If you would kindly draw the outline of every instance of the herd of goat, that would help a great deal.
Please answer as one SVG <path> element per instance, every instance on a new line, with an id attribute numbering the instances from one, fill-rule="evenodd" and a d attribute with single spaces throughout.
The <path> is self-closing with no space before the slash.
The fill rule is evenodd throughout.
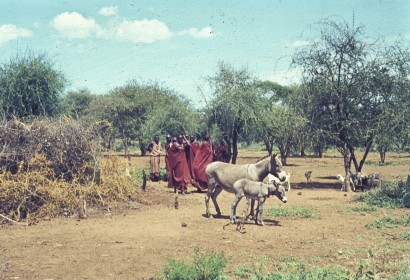
<path id="1" fill-rule="evenodd" d="M 221 213 L 217 200 L 218 195 L 224 190 L 235 194 L 235 198 L 231 205 L 230 223 L 236 223 L 236 209 L 240 200 L 245 197 L 247 201 L 247 207 L 244 213 L 244 218 L 251 206 L 250 215 L 255 218 L 255 224 L 264 225 L 262 217 L 263 209 L 263 205 L 267 197 L 271 196 L 275 196 L 285 204 L 287 201 L 285 191 L 290 191 L 290 174 L 283 171 L 281 162 L 277 155 L 272 155 L 264 158 L 253 164 L 234 165 L 222 162 L 214 162 L 208 165 L 205 171 L 208 183 L 208 187 L 205 200 L 206 204 L 206 216 L 212 217 L 209 207 L 209 200 L 212 199 L 218 217 Z M 365 187 L 372 187 L 376 181 L 379 186 L 382 182 L 382 174 L 372 174 L 366 175 L 359 172 L 350 171 L 350 182 L 354 191 L 360 188 L 364 190 Z M 337 173 L 337 178 L 342 184 L 341 191 L 346 190 L 346 186 L 345 177 Z M 311 183 L 312 171 L 308 171 L 304 174 L 308 184 Z M 256 211 L 256 216 L 254 216 L 254 201 L 259 202 Z M 266 177 L 268 178 L 268 183 L 263 183 Z"/>

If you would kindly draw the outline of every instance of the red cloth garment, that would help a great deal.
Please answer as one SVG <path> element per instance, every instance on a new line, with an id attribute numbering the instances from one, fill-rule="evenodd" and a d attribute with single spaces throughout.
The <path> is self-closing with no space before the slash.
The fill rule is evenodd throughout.
<path id="1" fill-rule="evenodd" d="M 199 184 L 196 188 L 200 188 L 202 190 L 207 188 L 207 179 L 205 173 L 206 166 L 211 163 L 213 158 L 213 154 L 212 147 L 210 143 L 206 141 L 204 141 L 201 145 L 196 154 L 193 163 L 193 167 L 194 177 Z"/>
<path id="2" fill-rule="evenodd" d="M 193 164 L 197 153 L 200 148 L 200 146 L 198 142 L 192 142 L 189 147 L 190 151 L 189 155 L 188 162 L 189 165 L 191 178 L 194 180 L 196 180 L 195 174 L 194 173 Z"/>
<path id="3" fill-rule="evenodd" d="M 191 183 L 191 179 L 189 167 L 187 162 L 185 150 L 187 146 L 187 143 L 180 144 L 176 142 L 169 150 L 172 178 L 172 186 L 179 190 L 186 190 L 186 186 Z"/>

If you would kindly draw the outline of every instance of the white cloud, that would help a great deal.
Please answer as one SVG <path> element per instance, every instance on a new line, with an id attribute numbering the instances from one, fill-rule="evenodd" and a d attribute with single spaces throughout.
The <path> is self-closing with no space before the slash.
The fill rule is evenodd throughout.
<path id="1" fill-rule="evenodd" d="M 0 45 L 1 45 L 9 41 L 15 40 L 19 38 L 19 37 L 23 37 L 25 38 L 30 37 L 34 34 L 30 30 L 23 28 L 18 28 L 17 26 L 10 24 L 6 24 L 4 25 L 0 25 Z"/>
<path id="2" fill-rule="evenodd" d="M 192 28 L 179 32 L 178 35 L 188 35 L 194 38 L 209 38 L 213 36 L 214 36 L 214 32 L 211 27 L 207 26 L 208 27 L 205 27 L 200 30 L 199 30 L 196 28 Z"/>
<path id="3" fill-rule="evenodd" d="M 310 41 L 302 40 L 296 40 L 294 41 L 289 45 L 293 48 L 297 48 L 309 45 L 312 43 Z"/>
<path id="4" fill-rule="evenodd" d="M 100 9 L 98 13 L 101 15 L 105 16 L 109 16 L 116 15 L 118 12 L 118 7 L 116 6 L 106 6 L 108 7 L 104 7 Z"/>
<path id="5" fill-rule="evenodd" d="M 262 79 L 264 79 L 272 81 L 277 83 L 281 85 L 288 86 L 294 84 L 299 83 L 302 75 L 302 72 L 298 69 L 289 69 L 285 70 L 280 70 L 276 71 L 273 73 L 262 75 Z"/>
<path id="6" fill-rule="evenodd" d="M 102 35 L 103 31 L 100 26 L 96 23 L 94 19 L 88 19 L 84 17 L 80 14 L 76 12 L 68 13 L 70 12 L 64 12 L 55 17 L 52 22 L 52 26 L 59 31 L 62 36 L 67 37 L 71 39 L 80 38 L 85 38 L 89 37 L 94 33 L 98 35 Z"/>
<path id="7" fill-rule="evenodd" d="M 166 25 L 166 24 L 160 21 L 156 20 L 149 20 L 145 19 L 143 20 L 125 21 L 120 24 L 116 27 L 116 35 L 117 39 L 124 41 L 130 41 L 136 43 L 143 43 L 148 44 L 156 41 L 163 40 L 167 40 L 172 37 L 172 33 Z"/>

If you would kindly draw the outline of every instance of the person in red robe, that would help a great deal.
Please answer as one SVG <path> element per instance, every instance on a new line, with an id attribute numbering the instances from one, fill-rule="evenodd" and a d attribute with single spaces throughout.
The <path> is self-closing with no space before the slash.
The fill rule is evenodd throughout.
<path id="1" fill-rule="evenodd" d="M 174 193 L 178 189 L 180 193 L 187 194 L 187 185 L 191 183 L 191 177 L 186 155 L 186 150 L 189 143 L 184 135 L 178 135 L 177 140 L 172 146 L 169 150 L 171 168 L 172 176 L 172 185 L 174 188 Z"/>
<path id="2" fill-rule="evenodd" d="M 189 153 L 187 157 L 187 161 L 189 166 L 191 178 L 192 180 L 191 184 L 195 187 L 197 187 L 197 181 L 195 180 L 195 176 L 193 166 L 194 161 L 197 153 L 200 147 L 200 146 L 196 139 L 195 135 L 193 135 L 191 134 L 189 139 L 190 143 L 189 148 Z"/>
<path id="3" fill-rule="evenodd" d="M 203 140 L 196 154 L 192 165 L 194 177 L 197 183 L 196 186 L 199 191 L 206 189 L 208 187 L 207 182 L 205 171 L 207 165 L 213 161 L 213 155 L 212 144 L 209 135 L 206 135 Z"/>

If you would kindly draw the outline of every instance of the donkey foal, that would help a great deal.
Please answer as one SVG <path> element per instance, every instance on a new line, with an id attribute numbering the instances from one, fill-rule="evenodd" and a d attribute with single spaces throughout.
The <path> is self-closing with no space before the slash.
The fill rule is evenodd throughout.
<path id="1" fill-rule="evenodd" d="M 263 226 L 264 225 L 262 217 L 263 209 L 263 205 L 267 197 L 274 195 L 278 197 L 283 203 L 287 203 L 287 199 L 285 195 L 285 189 L 283 186 L 272 184 L 267 184 L 260 182 L 252 181 L 248 179 L 240 179 L 233 184 L 234 191 L 236 196 L 235 200 L 231 203 L 231 214 L 230 219 L 231 223 L 236 223 L 236 210 L 237 206 L 244 195 L 247 199 L 247 204 L 249 205 L 251 199 L 258 201 L 258 207 L 257 209 L 255 223 L 258 223 L 258 217 L 259 219 L 259 224 Z"/>

